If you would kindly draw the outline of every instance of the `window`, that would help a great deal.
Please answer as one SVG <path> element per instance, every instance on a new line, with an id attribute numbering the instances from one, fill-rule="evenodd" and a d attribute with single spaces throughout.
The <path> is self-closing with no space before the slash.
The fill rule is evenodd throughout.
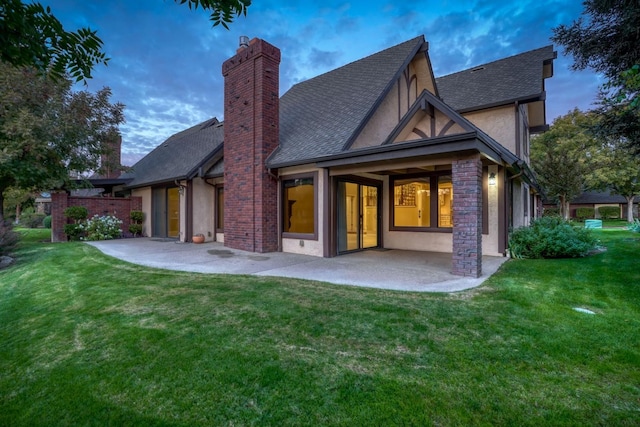
<path id="1" fill-rule="evenodd" d="M 217 197 L 216 204 L 217 209 L 216 211 L 217 215 L 216 220 L 216 227 L 219 232 L 223 231 L 224 227 L 224 187 L 216 187 L 216 199 Z"/>
<path id="2" fill-rule="evenodd" d="M 303 176 L 290 179 L 283 180 L 283 232 L 295 234 L 316 234 L 316 216 L 315 201 L 316 197 L 314 184 L 315 176 Z"/>
<path id="3" fill-rule="evenodd" d="M 452 179 L 450 174 L 433 174 L 408 177 L 400 176 L 391 179 L 392 196 L 394 201 L 391 211 L 392 225 L 391 229 L 399 230 L 406 229 L 414 230 L 439 229 L 452 229 L 453 195 Z"/>

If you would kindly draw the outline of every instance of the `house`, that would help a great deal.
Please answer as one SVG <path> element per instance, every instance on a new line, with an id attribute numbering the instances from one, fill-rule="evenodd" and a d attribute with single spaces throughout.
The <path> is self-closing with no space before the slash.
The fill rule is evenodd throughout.
<path id="1" fill-rule="evenodd" d="M 594 208 L 594 218 L 600 218 L 598 208 L 605 206 L 609 206 L 616 207 L 619 212 L 619 217 L 623 219 L 627 218 L 628 201 L 624 196 L 612 194 L 608 191 L 585 191 L 579 196 L 571 201 L 569 209 L 570 217 L 575 218 L 578 216 L 576 212 L 578 208 Z M 634 218 L 638 218 L 638 202 L 636 197 L 632 207 L 632 211 Z M 552 201 L 544 200 L 544 209 L 557 208 L 557 204 Z"/>
<path id="2" fill-rule="evenodd" d="M 481 273 L 481 255 L 505 255 L 509 228 L 526 224 L 541 209 L 534 176 L 529 168 L 529 134 L 546 130 L 544 80 L 552 76 L 556 53 L 548 46 L 435 79 L 425 39 L 420 36 L 293 86 L 279 98 L 280 50 L 263 40 L 242 38 L 237 54 L 222 64 L 224 80 L 224 123 L 213 118 L 169 137 L 122 176 L 133 196 L 140 197 L 145 215 L 144 232 L 147 236 L 172 237 L 188 243 L 195 234 L 203 234 L 208 241 L 220 241 L 229 247 L 254 252 L 280 251 L 328 257 L 370 248 L 387 248 L 452 253 L 452 273 L 477 278 Z"/>

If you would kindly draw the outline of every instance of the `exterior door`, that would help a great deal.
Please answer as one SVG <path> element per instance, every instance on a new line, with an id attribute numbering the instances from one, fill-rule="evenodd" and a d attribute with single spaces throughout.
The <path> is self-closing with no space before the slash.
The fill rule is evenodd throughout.
<path id="1" fill-rule="evenodd" d="M 379 247 L 379 201 L 380 187 L 345 181 L 338 181 L 337 226 L 338 253 L 342 253 L 369 248 Z"/>
<path id="2" fill-rule="evenodd" d="M 179 214 L 180 210 L 179 195 L 178 188 L 175 187 L 171 188 L 154 188 L 152 193 L 153 201 L 153 236 L 158 237 L 179 237 L 180 218 Z"/>
<path id="3" fill-rule="evenodd" d="M 167 237 L 179 237 L 180 229 L 180 204 L 179 189 L 175 187 L 173 188 L 167 188 L 167 212 L 168 218 Z"/>

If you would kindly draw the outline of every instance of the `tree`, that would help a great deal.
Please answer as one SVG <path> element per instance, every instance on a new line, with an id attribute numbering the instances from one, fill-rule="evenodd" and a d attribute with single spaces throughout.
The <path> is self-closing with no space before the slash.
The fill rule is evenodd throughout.
<path id="1" fill-rule="evenodd" d="M 248 7 L 251 5 L 251 0 L 173 0 L 176 2 L 182 4 L 188 3 L 189 9 L 197 9 L 198 7 L 211 12 L 210 17 L 210 21 L 213 22 L 213 26 L 222 25 L 224 28 L 229 29 L 228 24 L 232 22 L 235 16 L 246 15 Z"/>
<path id="2" fill-rule="evenodd" d="M 590 154 L 595 145 L 595 140 L 588 130 L 594 120 L 593 115 L 584 113 L 577 109 L 575 109 L 566 115 L 555 119 L 549 131 L 531 140 L 531 164 L 538 177 L 539 182 L 548 197 L 558 200 L 563 218 L 569 219 L 569 203 L 585 190 L 585 179 L 591 169 L 590 160 Z"/>
<path id="3" fill-rule="evenodd" d="M 17 67 L 30 66 L 56 79 L 62 79 L 68 74 L 77 81 L 85 81 L 90 78 L 93 67 L 99 64 L 107 64 L 108 59 L 103 51 L 103 41 L 97 36 L 97 32 L 88 28 L 82 28 L 77 31 L 66 31 L 61 23 L 53 14 L 49 6 L 45 8 L 39 3 L 24 4 L 21 0 L 0 0 L 0 60 Z M 220 24 L 226 29 L 236 16 L 245 15 L 250 4 L 251 0 L 174 0 L 177 4 L 187 4 L 190 9 L 201 8 L 211 12 L 210 19 L 215 27 Z"/>
<path id="4" fill-rule="evenodd" d="M 31 66 L 57 79 L 63 79 L 67 71 L 77 82 L 91 78 L 91 71 L 94 66 L 102 63 L 106 65 L 108 60 L 102 50 L 103 41 L 90 28 L 83 28 L 75 32 L 65 31 L 61 23 L 52 13 L 49 7 L 45 8 L 39 3 L 23 4 L 21 0 L 0 0 L 0 32 L 1 60 L 16 67 Z"/>
<path id="5" fill-rule="evenodd" d="M 68 79 L 53 80 L 46 78 L 31 68 L 18 68 L 0 62 L 0 206 L 3 206 L 4 194 L 9 187 L 21 189 L 45 189 L 50 190 L 62 188 L 72 180 L 71 171 L 79 172 L 98 169 L 101 155 L 105 152 L 105 141 L 110 141 L 119 135 L 118 127 L 124 120 L 122 103 L 112 104 L 109 100 L 111 94 L 110 89 L 104 88 L 95 94 L 84 91 L 76 92 L 71 91 L 72 82 Z M 0 211 L 0 222 L 4 215 Z"/>
<path id="6" fill-rule="evenodd" d="M 569 26 L 561 25 L 553 30 L 554 34 L 551 40 L 565 47 L 565 53 L 571 54 L 574 59 L 573 69 L 578 70 L 589 68 L 604 75 L 607 81 L 603 86 L 600 98 L 600 113 L 603 117 L 597 129 L 601 135 L 608 137 L 613 135 L 625 139 L 627 143 L 640 149 L 640 113 L 638 95 L 640 87 L 640 79 L 637 74 L 640 68 L 640 2 L 636 0 L 585 0 L 583 14 Z"/>
<path id="7" fill-rule="evenodd" d="M 592 162 L 594 167 L 591 172 L 586 178 L 586 183 L 590 188 L 600 190 L 609 190 L 612 194 L 616 194 L 625 197 L 627 204 L 627 222 L 633 222 L 633 205 L 635 197 L 640 195 L 640 157 L 637 156 L 619 140 L 613 139 L 608 139 L 603 142 L 593 151 Z"/>

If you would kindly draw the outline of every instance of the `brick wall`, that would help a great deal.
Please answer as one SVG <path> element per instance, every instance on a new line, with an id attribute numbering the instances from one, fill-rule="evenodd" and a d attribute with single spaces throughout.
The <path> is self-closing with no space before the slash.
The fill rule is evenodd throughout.
<path id="1" fill-rule="evenodd" d="M 457 275 L 475 277 L 480 277 L 482 268 L 482 165 L 479 155 L 453 160 L 452 170 L 453 192 L 453 264 L 452 273 Z"/>
<path id="2" fill-rule="evenodd" d="M 278 147 L 279 135 L 279 74 L 280 50 L 261 39 L 252 39 L 248 47 L 240 48 L 235 56 L 224 62 L 222 72 L 225 78 L 224 101 L 224 157 L 225 161 L 224 184 L 225 197 L 224 216 L 224 245 L 234 248 L 254 252 L 267 252 L 276 251 L 278 247 L 277 206 L 277 181 L 270 176 L 265 166 L 266 158 Z"/>
<path id="3" fill-rule="evenodd" d="M 64 216 L 64 211 L 67 207 L 74 206 L 82 206 L 88 209 L 88 218 L 98 215 L 109 215 L 114 216 L 123 221 L 122 228 L 124 236 L 131 236 L 128 230 L 131 222 L 129 217 L 132 210 L 142 210 L 142 197 L 119 198 L 111 197 L 73 197 L 64 192 L 52 193 L 52 242 L 58 242 L 67 241 L 67 237 L 64 233 L 64 225 L 73 222 Z"/>

